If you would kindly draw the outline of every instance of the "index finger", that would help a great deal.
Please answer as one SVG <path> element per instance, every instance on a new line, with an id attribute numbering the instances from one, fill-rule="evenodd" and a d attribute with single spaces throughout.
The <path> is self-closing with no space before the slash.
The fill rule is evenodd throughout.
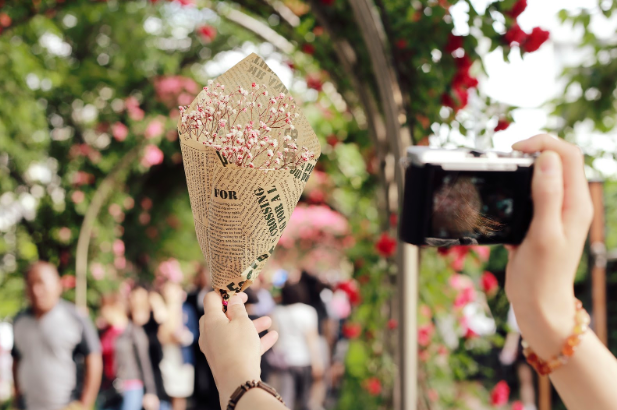
<path id="1" fill-rule="evenodd" d="M 564 198 L 562 210 L 562 218 L 567 232 L 582 227 L 581 221 L 585 221 L 591 215 L 592 207 L 588 184 L 584 171 L 584 158 L 579 148 L 563 140 L 547 134 L 540 134 L 526 140 L 514 144 L 512 148 L 526 153 L 530 153 L 548 150 L 554 151 L 561 157 L 563 165 L 564 191 Z M 585 231 L 589 226 L 585 226 Z"/>
<path id="2" fill-rule="evenodd" d="M 220 294 L 216 291 L 209 291 L 205 296 L 203 300 L 204 312 L 204 317 L 214 320 L 223 320 L 228 321 L 227 317 L 223 311 L 223 300 Z"/>

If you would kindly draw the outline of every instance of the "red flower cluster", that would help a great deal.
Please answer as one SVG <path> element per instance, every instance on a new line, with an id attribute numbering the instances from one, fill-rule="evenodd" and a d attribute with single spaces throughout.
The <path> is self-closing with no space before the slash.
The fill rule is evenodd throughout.
<path id="1" fill-rule="evenodd" d="M 516 43 L 526 52 L 532 52 L 536 51 L 549 39 L 550 35 L 549 31 L 544 30 L 539 27 L 535 27 L 529 35 L 525 31 L 524 32 L 516 22 L 506 33 L 504 36 L 504 40 L 511 46 Z"/>
<path id="2" fill-rule="evenodd" d="M 315 47 L 313 45 L 309 44 L 304 44 L 302 47 L 302 51 L 307 54 L 312 55 L 313 55 L 315 51 Z"/>
<path id="3" fill-rule="evenodd" d="M 520 401 L 515 401 L 512 406 L 512 410 L 525 410 L 524 407 L 523 403 Z"/>
<path id="4" fill-rule="evenodd" d="M 494 130 L 496 132 L 505 130 L 510 126 L 510 122 L 508 120 L 504 119 L 500 119 L 498 122 L 498 123 Z"/>
<path id="5" fill-rule="evenodd" d="M 376 250 L 382 257 L 386 258 L 390 257 L 394 255 L 396 251 L 396 247 L 397 243 L 395 239 L 391 237 L 386 233 L 383 233 L 380 237 L 376 244 Z"/>
<path id="6" fill-rule="evenodd" d="M 198 34 L 208 43 L 212 41 L 216 38 L 217 34 L 216 28 L 212 26 L 208 25 L 204 25 L 206 26 L 202 26 L 197 29 Z"/>
<path id="7" fill-rule="evenodd" d="M 387 323 L 387 326 L 389 330 L 393 330 L 397 328 L 398 326 L 398 321 L 394 319 L 389 319 Z"/>
<path id="8" fill-rule="evenodd" d="M 468 90 L 478 86 L 478 80 L 474 77 L 470 76 L 469 71 L 473 63 L 469 56 L 465 55 L 463 57 L 455 58 L 455 63 L 458 70 L 453 79 L 451 84 L 454 97 L 449 93 L 442 94 L 442 104 L 454 109 L 455 112 L 465 107 L 468 103 Z M 455 43 L 452 47 L 456 46 Z"/>
<path id="9" fill-rule="evenodd" d="M 319 77 L 319 76 L 312 74 L 314 75 L 308 75 L 306 79 L 307 87 L 311 89 L 315 89 L 317 91 L 321 91 L 323 86 L 322 82 Z"/>
<path id="10" fill-rule="evenodd" d="M 499 286 L 498 282 L 496 278 L 491 272 L 487 271 L 485 271 L 482 276 L 481 278 L 481 282 L 482 288 L 483 289 L 485 293 L 490 295 L 497 291 L 497 290 Z"/>
<path id="11" fill-rule="evenodd" d="M 527 0 L 518 0 L 514 5 L 511 10 L 505 13 L 507 15 L 515 19 L 519 17 L 518 16 L 524 12 L 527 6 Z"/>
<path id="12" fill-rule="evenodd" d="M 431 323 L 418 327 L 418 345 L 425 347 L 429 345 L 431 341 L 433 333 L 434 333 L 434 327 L 432 323 Z"/>
<path id="13" fill-rule="evenodd" d="M 350 339 L 354 339 L 360 336 L 362 332 L 362 328 L 360 324 L 354 323 L 345 323 L 342 328 L 342 334 L 345 338 Z"/>
<path id="14" fill-rule="evenodd" d="M 395 44 L 398 49 L 402 49 L 401 50 L 406 48 L 408 44 L 406 40 L 401 38 L 402 39 L 398 39 Z"/>
<path id="15" fill-rule="evenodd" d="M 510 392 L 510 388 L 506 382 L 502 380 L 496 384 L 491 393 L 491 404 L 496 407 L 505 405 L 508 401 Z"/>
<path id="16" fill-rule="evenodd" d="M 444 51 L 451 53 L 458 49 L 463 47 L 464 38 L 463 36 L 459 36 L 452 34 L 450 34 L 448 38 L 448 42 L 445 47 Z"/>
<path id="17" fill-rule="evenodd" d="M 376 377 L 372 377 L 367 379 L 363 382 L 363 386 L 366 391 L 371 395 L 376 396 L 380 394 L 382 390 L 382 386 L 380 380 Z"/>
<path id="18" fill-rule="evenodd" d="M 345 292 L 347 295 L 351 304 L 355 306 L 361 302 L 361 297 L 359 288 L 357 282 L 354 280 L 347 280 L 349 281 L 342 282 L 337 285 L 336 289 Z"/>
<path id="19" fill-rule="evenodd" d="M 63 275 L 60 280 L 61 286 L 62 284 L 63 289 L 70 289 L 75 288 L 76 284 L 76 280 L 75 276 L 66 274 L 68 275 Z"/>

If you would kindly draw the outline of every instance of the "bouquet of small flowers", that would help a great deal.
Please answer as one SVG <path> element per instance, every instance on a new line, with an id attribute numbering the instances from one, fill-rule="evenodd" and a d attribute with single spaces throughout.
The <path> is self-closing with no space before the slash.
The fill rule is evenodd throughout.
<path id="1" fill-rule="evenodd" d="M 252 54 L 207 85 L 189 106 L 181 107 L 178 128 L 189 193 L 198 241 L 211 272 L 213 287 L 223 296 L 224 306 L 233 294 L 248 287 L 260 272 L 270 257 L 286 226 L 320 154 L 320 146 L 316 136 L 292 97 L 287 95 L 285 87 L 259 56 Z"/>
<path id="2" fill-rule="evenodd" d="M 283 130 L 295 130 L 293 120 L 299 117 L 293 97 L 280 93 L 276 96 L 269 97 L 266 86 L 252 82 L 250 92 L 239 86 L 237 92 L 226 94 L 224 85 L 209 79 L 208 86 L 203 88 L 205 95 L 196 105 L 196 110 L 189 112 L 186 107 L 180 107 L 182 125 L 180 129 L 184 133 L 214 149 L 231 164 L 241 167 L 256 168 L 255 160 L 264 159 L 257 168 L 262 169 L 288 170 L 314 159 L 316 155 L 306 147 L 299 148 L 290 134 L 284 135 Z M 239 120 L 242 113 L 248 114 L 249 120 L 245 125 Z"/>

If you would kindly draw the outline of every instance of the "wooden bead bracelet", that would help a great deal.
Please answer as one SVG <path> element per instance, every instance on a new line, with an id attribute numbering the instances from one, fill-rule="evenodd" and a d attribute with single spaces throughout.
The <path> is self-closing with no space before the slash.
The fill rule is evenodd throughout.
<path id="1" fill-rule="evenodd" d="M 577 346 L 581 343 L 582 337 L 588 329 L 590 322 L 590 316 L 583 307 L 580 301 L 576 300 L 575 324 L 572 335 L 568 337 L 560 353 L 555 357 L 549 361 L 545 361 L 538 357 L 536 353 L 530 348 L 526 341 L 522 340 L 523 349 L 523 353 L 529 364 L 541 375 L 547 375 L 567 363 L 570 357 L 572 357 Z"/>

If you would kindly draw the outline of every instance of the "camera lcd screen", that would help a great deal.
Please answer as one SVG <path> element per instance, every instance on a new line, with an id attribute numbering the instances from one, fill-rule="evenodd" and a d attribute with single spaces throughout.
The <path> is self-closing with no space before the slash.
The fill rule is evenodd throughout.
<path id="1" fill-rule="evenodd" d="M 531 215 L 530 182 L 527 173 L 479 171 L 447 171 L 437 168 L 432 171 L 429 183 L 432 194 L 430 198 L 430 221 L 427 227 L 425 244 L 435 246 L 447 246 L 459 244 L 517 243 L 525 235 Z"/>

